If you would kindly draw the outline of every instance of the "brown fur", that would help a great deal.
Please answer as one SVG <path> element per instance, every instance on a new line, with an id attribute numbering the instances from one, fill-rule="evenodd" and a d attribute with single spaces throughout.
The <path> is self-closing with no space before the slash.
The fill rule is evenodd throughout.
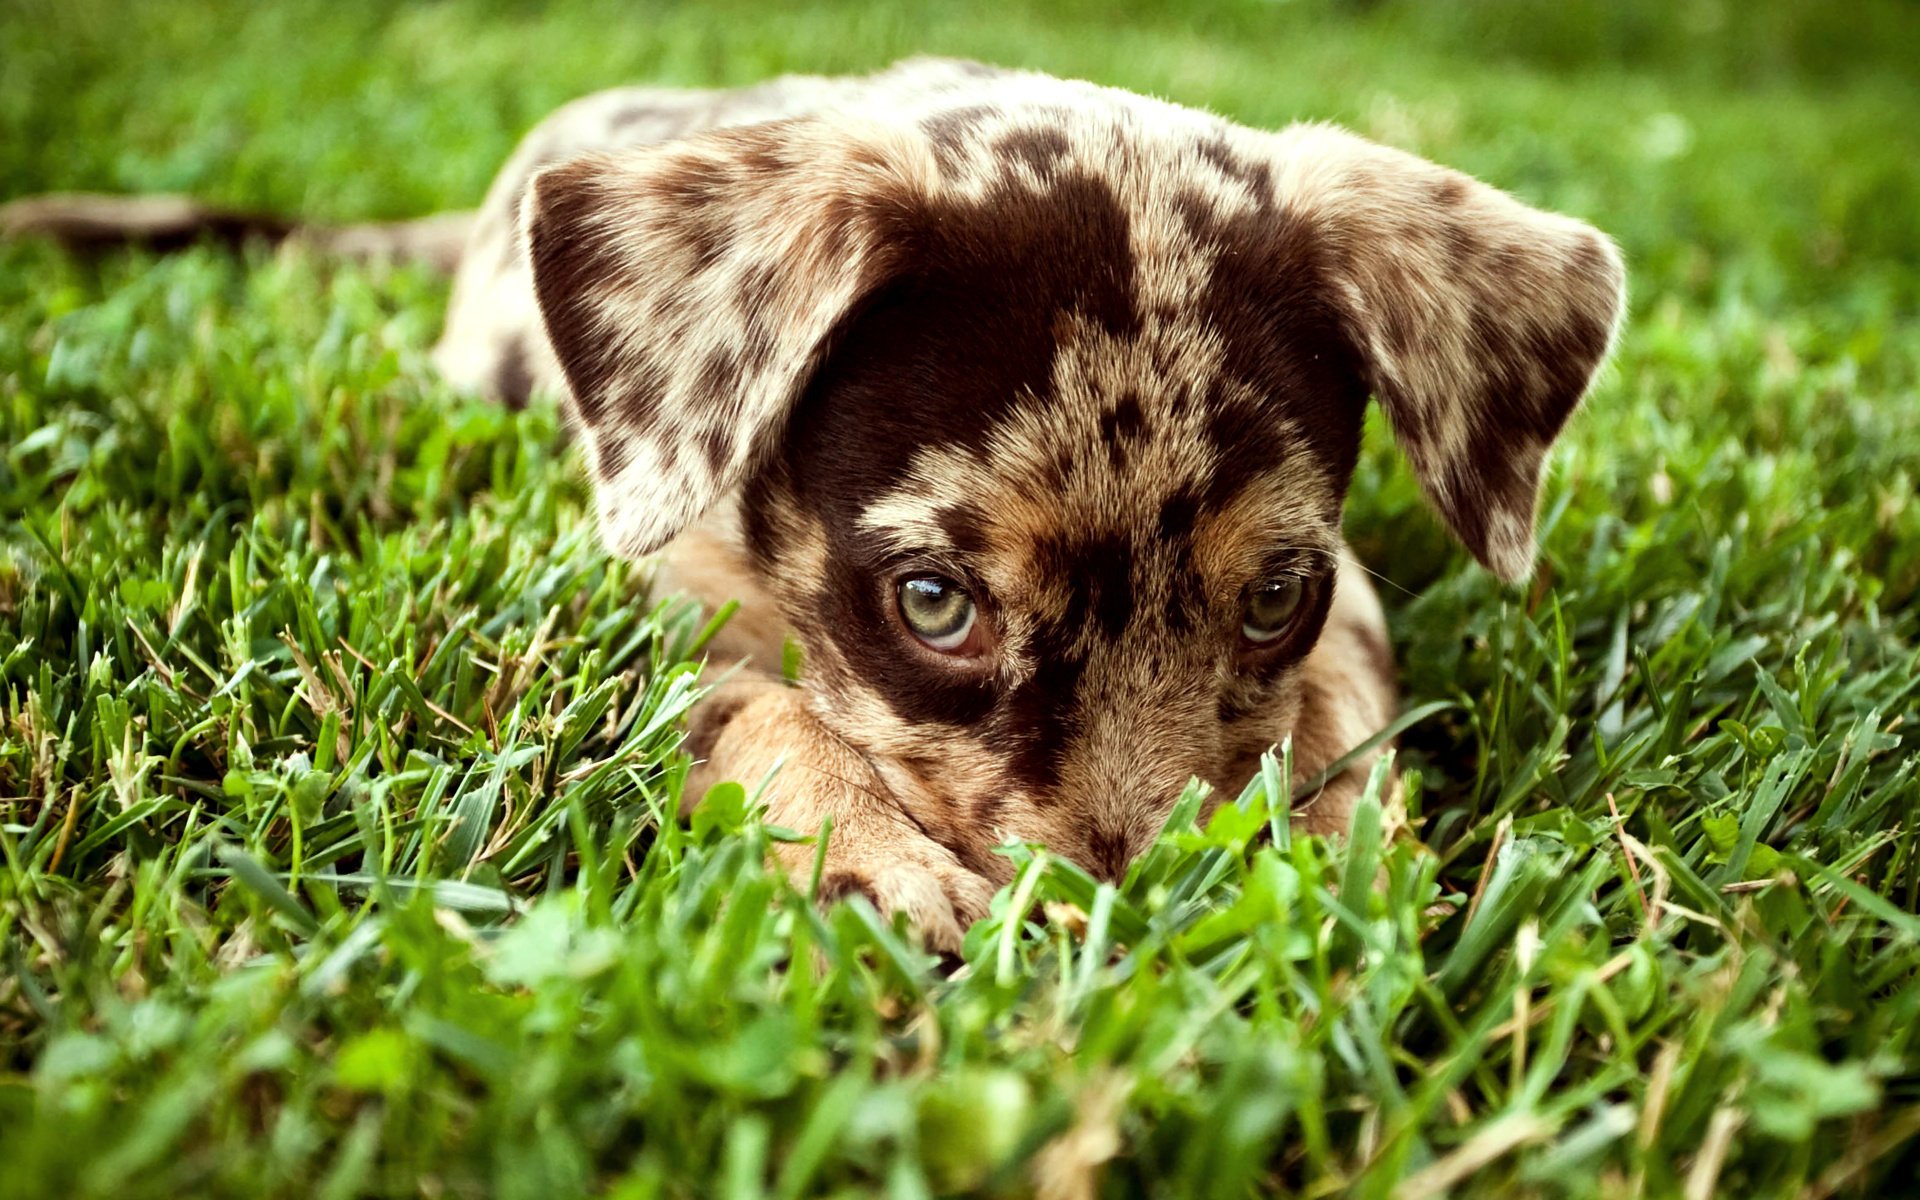
<path id="1" fill-rule="evenodd" d="M 768 668 L 789 630 L 805 648 L 805 685 L 763 677 L 727 683 L 695 723 L 696 783 L 780 768 L 770 790 L 773 819 L 804 830 L 835 819 L 827 864 L 834 892 L 858 887 L 948 945 L 1005 879 L 1006 838 L 1042 842 L 1100 875 L 1116 878 L 1152 838 L 1189 777 L 1210 783 L 1216 799 L 1238 790 L 1264 750 L 1291 735 L 1304 779 L 1384 727 L 1394 712 L 1391 663 L 1377 599 L 1344 550 L 1340 512 L 1369 391 L 1380 398 L 1440 515 L 1493 570 L 1518 579 L 1530 568 L 1531 526 L 1545 450 L 1604 357 L 1622 302 L 1616 253 L 1588 226 L 1531 209 L 1468 178 L 1327 127 L 1245 131 L 1214 117 L 1088 85 L 950 64 L 910 64 L 872 80 L 796 84 L 803 101 L 771 118 L 685 135 L 659 147 L 579 157 L 535 175 L 523 212 L 535 291 L 593 457 L 603 529 L 616 548 L 646 554 L 664 544 L 666 578 L 753 612 L 718 649 Z M 907 573 L 935 571 L 965 585 L 993 630 L 986 657 L 960 663 L 928 651 L 905 632 L 893 586 Z M 1249 656 L 1236 635 L 1245 590 L 1263 579 L 1306 585 L 1304 616 L 1282 644 Z M 1353 767 L 1299 811 L 1304 828 L 1343 831 L 1368 763 Z M 748 106 L 765 119 L 774 84 Z"/>
<path id="2" fill-rule="evenodd" d="M 1317 774 L 1392 720 L 1393 671 L 1379 602 L 1341 539 L 1341 511 L 1369 395 L 1379 398 L 1427 496 L 1468 549 L 1506 580 L 1527 575 L 1544 456 L 1607 353 L 1623 304 L 1623 270 L 1613 245 L 1584 223 L 1536 210 L 1467 177 L 1321 124 L 1266 133 L 1118 90 L 968 64 L 921 60 L 863 79 L 789 78 L 733 93 L 623 89 L 570 104 L 522 143 L 471 224 L 436 361 L 450 378 L 517 403 L 536 389 L 564 390 L 595 478 L 601 533 L 617 552 L 662 555 L 661 585 L 744 606 L 712 651 L 729 673 L 692 720 L 693 798 L 720 778 L 767 785 L 771 820 L 809 833 L 833 820 L 822 894 L 865 893 L 950 949 L 1010 872 L 993 848 L 1008 838 L 1037 841 L 1112 879 L 1149 843 L 1190 777 L 1232 795 L 1272 745 L 1291 737 L 1300 780 Z M 986 651 L 964 660 L 934 652 L 907 632 L 895 603 L 900 579 L 930 571 L 957 582 L 976 600 Z M 1275 640 L 1254 646 L 1240 632 L 1250 588 L 1297 585 L 1299 613 Z M 1302 829 L 1343 831 L 1371 763 L 1363 760 L 1298 809 Z M 804 647 L 805 682 L 792 687 L 773 676 L 788 635 Z"/>

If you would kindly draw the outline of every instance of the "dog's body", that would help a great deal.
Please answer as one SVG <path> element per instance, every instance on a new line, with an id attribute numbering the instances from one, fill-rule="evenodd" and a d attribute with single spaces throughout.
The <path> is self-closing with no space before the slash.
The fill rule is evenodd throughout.
<path id="1" fill-rule="evenodd" d="M 542 389 L 566 393 L 596 479 L 602 532 L 619 553 L 663 552 L 662 582 L 712 602 L 743 601 L 714 654 L 731 667 L 692 720 L 693 796 L 722 777 L 770 784 L 771 820 L 810 833 L 832 820 L 823 889 L 863 891 L 951 947 L 1009 869 L 990 848 L 1008 838 L 1038 841 L 1109 878 L 1147 845 L 1190 776 L 1230 795 L 1251 776 L 1261 752 L 1291 736 L 1298 779 L 1315 775 L 1390 722 L 1392 665 L 1379 603 L 1341 541 L 1340 513 L 1369 392 L 1380 399 L 1433 505 L 1479 559 L 1509 579 L 1527 573 L 1542 458 L 1605 355 L 1623 302 L 1618 254 L 1587 225 L 1531 209 L 1463 176 L 1320 125 L 1267 134 L 1126 92 L 962 63 L 916 60 L 865 80 L 790 78 L 731 93 L 623 89 L 572 103 L 530 134 L 499 176 L 465 237 L 436 364 L 451 380 L 516 403 Z M 1343 829 L 1369 764 L 1361 760 L 1304 805 L 1297 820 L 1315 830 Z M 805 650 L 801 687 L 774 675 L 789 635 Z"/>

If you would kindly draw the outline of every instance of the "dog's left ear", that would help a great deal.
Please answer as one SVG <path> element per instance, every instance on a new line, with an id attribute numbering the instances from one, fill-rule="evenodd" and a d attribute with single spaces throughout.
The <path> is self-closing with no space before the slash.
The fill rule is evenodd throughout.
<path id="1" fill-rule="evenodd" d="M 1276 188 L 1291 210 L 1311 220 L 1327 258 L 1336 308 L 1348 325 L 1376 395 L 1430 502 L 1477 559 L 1504 579 L 1516 582 L 1530 574 L 1535 554 L 1534 520 L 1546 451 L 1580 401 L 1609 350 L 1624 307 L 1624 267 L 1612 241 L 1584 222 L 1534 209 L 1462 174 L 1328 126 L 1297 126 L 1277 135 Z"/>
<path id="2" fill-rule="evenodd" d="M 573 415 L 592 467 L 602 537 L 615 552 L 637 557 L 661 547 L 765 460 L 839 324 L 890 271 L 887 229 L 924 183 L 926 150 L 895 132 L 845 120 L 804 117 L 716 130 L 675 142 L 612 154 L 590 154 L 546 169 L 533 178 L 521 208 L 535 288 L 548 338 L 570 386 Z"/>

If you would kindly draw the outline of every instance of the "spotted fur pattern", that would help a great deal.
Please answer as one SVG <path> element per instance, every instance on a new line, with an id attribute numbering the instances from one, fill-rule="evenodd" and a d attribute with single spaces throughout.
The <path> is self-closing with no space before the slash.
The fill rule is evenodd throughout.
<path id="1" fill-rule="evenodd" d="M 449 375 L 517 402 L 540 387 L 564 391 L 591 467 L 605 540 L 629 556 L 662 550 L 666 583 L 746 605 L 721 647 L 749 667 L 726 676 L 694 721 L 695 783 L 773 775 L 773 819 L 809 831 L 832 818 L 826 891 L 862 890 L 950 947 L 1008 870 L 992 848 L 1006 838 L 1037 840 L 1111 878 L 1148 844 L 1189 777 L 1234 793 L 1269 746 L 1292 736 L 1302 777 L 1316 773 L 1392 719 L 1392 668 L 1379 603 L 1341 541 L 1341 512 L 1369 396 L 1378 398 L 1433 507 L 1481 562 L 1509 581 L 1529 573 L 1544 456 L 1606 355 L 1623 307 L 1623 267 L 1611 242 L 1584 223 L 1536 210 L 1468 177 L 1322 124 L 1266 133 L 1120 90 L 962 63 L 915 61 L 866 79 L 789 78 L 737 92 L 614 91 L 570 105 L 528 138 L 493 187 L 464 253 L 438 361 Z M 900 625 L 895 587 L 915 570 L 964 582 L 994 634 L 985 659 L 960 662 L 926 651 Z M 1238 632 L 1248 588 L 1279 578 L 1303 587 L 1303 613 L 1282 643 L 1250 656 Z M 1303 827 L 1343 830 L 1365 762 L 1302 807 Z M 789 633 L 805 648 L 803 687 L 765 676 Z"/>

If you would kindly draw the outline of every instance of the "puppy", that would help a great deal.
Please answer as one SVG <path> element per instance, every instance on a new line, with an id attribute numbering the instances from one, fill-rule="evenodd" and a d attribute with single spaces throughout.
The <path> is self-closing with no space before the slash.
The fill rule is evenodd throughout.
<path id="1" fill-rule="evenodd" d="M 715 781 L 769 782 L 770 820 L 811 834 L 828 825 L 824 896 L 864 893 L 949 949 L 1009 875 L 1003 840 L 1037 841 L 1110 880 L 1149 844 L 1190 777 L 1234 795 L 1267 749 L 1291 737 L 1298 780 L 1315 776 L 1392 720 L 1393 672 L 1380 604 L 1341 540 L 1341 513 L 1369 396 L 1379 399 L 1428 499 L 1462 544 L 1504 580 L 1529 573 L 1543 460 L 1607 353 L 1623 308 L 1623 266 L 1614 245 L 1585 223 L 1533 209 L 1468 177 L 1320 124 L 1265 133 L 1124 91 L 964 63 L 916 60 L 864 79 L 788 78 L 730 93 L 621 89 L 570 104 L 528 136 L 469 222 L 313 234 L 331 249 L 458 261 L 438 367 L 452 380 L 517 403 L 541 389 L 564 393 L 596 485 L 599 527 L 616 553 L 660 556 L 660 584 L 742 608 L 714 645 L 715 687 L 691 719 L 692 799 Z M 1300 806 L 1298 826 L 1341 831 L 1371 765 L 1363 758 Z M 798 686 L 777 675 L 787 638 L 804 651 Z M 815 848 L 796 846 L 787 865 L 806 870 Z"/>

